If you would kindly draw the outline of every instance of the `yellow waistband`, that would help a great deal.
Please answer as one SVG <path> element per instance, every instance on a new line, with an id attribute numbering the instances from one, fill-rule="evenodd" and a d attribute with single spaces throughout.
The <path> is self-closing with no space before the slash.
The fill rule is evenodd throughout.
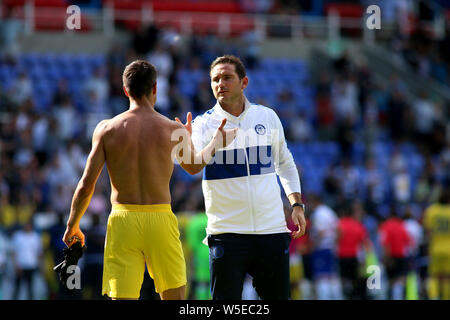
<path id="1" fill-rule="evenodd" d="M 112 211 L 120 211 L 141 212 L 171 212 L 171 205 L 169 204 L 158 204 L 148 205 L 126 204 L 112 204 Z"/>

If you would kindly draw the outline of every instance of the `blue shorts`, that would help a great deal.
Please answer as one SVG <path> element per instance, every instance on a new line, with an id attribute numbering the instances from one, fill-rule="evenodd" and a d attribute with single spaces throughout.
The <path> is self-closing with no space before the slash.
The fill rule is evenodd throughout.
<path id="1" fill-rule="evenodd" d="M 330 249 L 317 249 L 312 254 L 312 261 L 313 277 L 314 279 L 318 277 L 324 276 L 328 276 L 332 275 L 336 273 L 336 258 L 334 252 Z"/>
<path id="2" fill-rule="evenodd" d="M 226 233 L 225 234 L 211 235 L 208 236 L 208 243 L 210 250 L 210 261 L 211 293 L 213 300 L 241 300 L 244 280 L 247 273 L 253 277 L 253 285 L 260 298 L 264 300 L 285 300 L 289 299 L 290 288 L 289 259 L 289 246 L 291 238 L 289 233 L 284 233 L 261 235 L 238 234 Z"/>

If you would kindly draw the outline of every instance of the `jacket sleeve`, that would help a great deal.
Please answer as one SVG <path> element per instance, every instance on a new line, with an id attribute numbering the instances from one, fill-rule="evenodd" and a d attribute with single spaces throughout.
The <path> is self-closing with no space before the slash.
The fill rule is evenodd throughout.
<path id="1" fill-rule="evenodd" d="M 203 129 L 203 122 L 201 117 L 197 116 L 192 123 L 192 133 L 191 138 L 196 152 L 202 151 L 201 150 L 205 147 L 203 137 L 204 136 Z"/>
<path id="2" fill-rule="evenodd" d="M 275 170 L 280 179 L 280 181 L 287 196 L 295 192 L 301 193 L 301 189 L 300 180 L 297 168 L 292 155 L 287 146 L 283 128 L 280 120 L 276 113 L 271 109 L 274 125 L 272 131 L 272 147 Z"/>

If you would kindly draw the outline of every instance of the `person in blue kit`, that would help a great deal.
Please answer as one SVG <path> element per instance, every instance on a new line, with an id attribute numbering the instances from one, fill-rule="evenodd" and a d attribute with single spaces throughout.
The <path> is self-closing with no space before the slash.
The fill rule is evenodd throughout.
<path id="1" fill-rule="evenodd" d="M 286 144 L 282 125 L 276 113 L 270 108 L 249 102 L 243 93 L 249 82 L 244 65 L 238 57 L 227 55 L 214 59 L 210 67 L 211 88 L 217 101 L 215 106 L 192 121 L 192 116 L 189 112 L 185 126 L 191 134 L 195 150 L 201 150 L 223 118 L 227 118 L 226 129 L 238 128 L 236 139 L 230 145 L 217 151 L 214 157 L 204 169 L 202 185 L 206 212 L 208 219 L 205 242 L 210 247 L 210 260 L 211 294 L 213 300 L 242 300 L 243 283 L 247 273 L 253 277 L 253 286 L 261 299 L 289 299 L 289 245 L 291 238 L 291 233 L 286 224 L 280 188 L 277 181 L 277 175 L 292 206 L 292 219 L 299 230 L 291 232 L 294 238 L 302 236 L 305 232 L 304 206 L 301 197 L 300 179 L 292 156 Z"/>

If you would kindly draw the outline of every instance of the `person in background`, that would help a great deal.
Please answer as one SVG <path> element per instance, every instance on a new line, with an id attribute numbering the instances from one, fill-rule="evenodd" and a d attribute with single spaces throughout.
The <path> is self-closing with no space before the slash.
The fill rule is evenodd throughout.
<path id="1" fill-rule="evenodd" d="M 320 196 L 314 194 L 309 197 L 311 204 L 311 238 L 313 242 L 312 262 L 313 268 L 313 274 L 315 285 L 316 295 L 319 300 L 341 299 L 341 289 L 337 273 L 336 248 L 338 218 L 335 212 L 328 206 L 324 204 Z"/>
<path id="2" fill-rule="evenodd" d="M 359 259 L 360 253 L 363 249 L 367 252 L 371 250 L 371 246 L 366 229 L 358 217 L 359 211 L 354 211 L 349 207 L 345 207 L 342 216 L 339 220 L 338 227 L 338 233 L 337 255 L 339 259 L 339 268 L 343 289 L 344 297 L 347 299 L 365 299 L 365 293 L 360 290 L 360 272 L 361 262 Z"/>
<path id="3" fill-rule="evenodd" d="M 101 288 L 102 284 L 101 282 L 103 267 L 103 254 L 106 230 L 106 226 L 102 223 L 100 214 L 92 214 L 92 225 L 86 233 L 87 238 L 90 240 L 88 244 L 89 250 L 87 250 L 84 256 L 85 270 L 83 274 L 85 277 L 86 287 L 83 293 L 86 298 L 94 299 L 98 300 L 103 298 L 101 294 Z"/>
<path id="4" fill-rule="evenodd" d="M 306 218 L 306 233 L 301 237 L 292 239 L 289 247 L 290 261 L 291 296 L 291 300 L 309 300 L 313 299 L 314 292 L 312 285 L 313 284 L 311 258 L 312 245 L 309 233 L 311 224 L 307 216 Z M 295 231 L 296 227 L 292 220 L 289 216 L 290 212 L 289 208 L 285 205 L 285 213 L 288 227 L 291 231 Z"/>
<path id="5" fill-rule="evenodd" d="M 14 301 L 18 299 L 22 281 L 26 281 L 28 298 L 31 300 L 37 297 L 34 297 L 33 277 L 40 268 L 42 259 L 43 249 L 40 236 L 33 228 L 32 220 L 26 222 L 22 229 L 15 232 L 12 236 L 11 245 L 12 255 L 15 271 L 15 283 L 13 297 Z"/>
<path id="6" fill-rule="evenodd" d="M 407 289 L 406 291 L 408 299 L 408 292 L 410 296 L 411 295 L 417 296 L 421 290 L 420 285 L 422 284 L 417 280 L 419 269 L 419 256 L 420 248 L 423 242 L 424 238 L 424 229 L 421 223 L 414 217 L 412 209 L 410 206 L 406 208 L 405 214 L 403 218 L 405 225 L 405 227 L 411 239 L 411 243 L 408 254 L 408 266 L 407 285 Z"/>
<path id="7" fill-rule="evenodd" d="M 393 204 L 390 209 L 390 214 L 386 221 L 381 224 L 379 228 L 379 238 L 382 249 L 382 258 L 386 269 L 389 282 L 389 289 L 388 298 L 395 300 L 402 300 L 405 296 L 405 288 L 407 268 L 407 258 L 409 249 L 411 245 L 411 238 L 409 235 L 404 222 L 400 217 L 396 207 Z"/>
<path id="8" fill-rule="evenodd" d="M 442 192 L 439 202 L 431 204 L 425 211 L 423 221 L 429 241 L 429 255 L 430 259 L 428 271 L 430 278 L 429 299 L 439 299 L 450 300 L 450 188 L 448 185 Z"/>

